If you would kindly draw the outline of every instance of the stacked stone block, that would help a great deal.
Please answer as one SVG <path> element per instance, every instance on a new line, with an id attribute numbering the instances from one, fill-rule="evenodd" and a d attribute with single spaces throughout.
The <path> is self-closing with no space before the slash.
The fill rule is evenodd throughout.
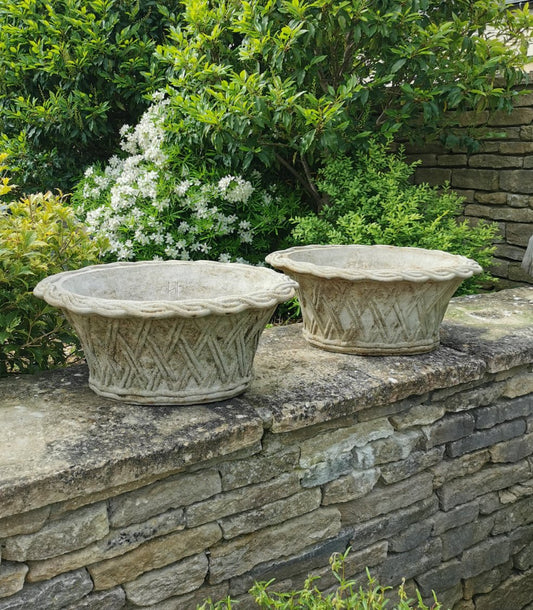
<path id="1" fill-rule="evenodd" d="M 241 446 L 204 460 L 200 459 L 133 481 L 87 493 L 73 491 L 72 496 L 10 515 L 9 503 L 0 502 L 0 610 L 153 608 L 159 610 L 191 610 L 208 598 L 220 599 L 227 595 L 241 602 L 240 608 L 255 608 L 247 592 L 255 581 L 275 578 L 277 590 L 301 587 L 309 572 L 321 576 L 319 587 L 327 589 L 335 585 L 328 563 L 330 554 L 352 548 L 346 563 L 346 575 L 364 584 L 367 569 L 384 584 L 396 585 L 406 578 L 408 590 L 419 589 L 428 601 L 435 590 L 446 608 L 457 610 L 531 610 L 533 603 L 533 327 L 519 328 L 526 344 L 499 336 L 498 357 L 489 357 L 481 343 L 467 349 L 465 329 L 449 324 L 444 335 L 445 346 L 430 356 L 368 359 L 311 350 L 301 340 L 299 327 L 272 330 L 258 356 L 277 353 L 281 338 L 291 361 L 306 353 L 317 380 L 324 372 L 323 366 L 335 366 L 345 378 L 346 396 L 336 395 L 326 409 L 306 396 L 307 413 L 294 411 L 297 395 L 287 407 L 283 386 L 270 399 L 272 411 L 252 391 L 246 403 L 263 429 L 260 442 L 243 434 Z M 61 391 L 54 375 L 48 387 L 63 400 L 81 398 L 77 389 Z M 83 483 L 74 476 L 64 489 L 83 490 Z M 383 367 L 391 376 L 378 378 L 373 367 Z M 11 403 L 0 400 L 0 413 Z M 270 377 L 257 379 L 263 389 Z M 440 383 L 439 369 L 449 381 Z M 363 378 L 359 387 L 350 376 Z M 483 297 L 476 311 L 484 311 Z M 519 303 L 513 292 L 509 301 Z M 279 399 L 281 411 L 272 406 Z"/>
<path id="2" fill-rule="evenodd" d="M 463 130 L 474 128 L 481 139 L 480 149 L 476 153 L 468 154 L 464 149 L 450 150 L 436 143 L 408 148 L 410 161 L 420 160 L 422 164 L 416 169 L 415 182 L 438 186 L 448 182 L 452 188 L 465 197 L 464 216 L 472 221 L 483 219 L 497 223 L 500 233 L 497 243 L 492 273 L 502 279 L 500 287 L 533 283 L 533 279 L 520 268 L 529 237 L 533 234 L 533 90 L 527 84 L 515 101 L 512 113 L 497 112 L 489 116 L 488 112 L 466 113 L 462 116 Z"/>

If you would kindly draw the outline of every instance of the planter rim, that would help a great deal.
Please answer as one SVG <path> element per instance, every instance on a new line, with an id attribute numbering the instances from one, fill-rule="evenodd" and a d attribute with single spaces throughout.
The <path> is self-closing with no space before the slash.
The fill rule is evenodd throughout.
<path id="1" fill-rule="evenodd" d="M 447 281 L 456 278 L 465 279 L 482 272 L 481 266 L 473 260 L 466 257 L 438 250 L 433 250 L 414 247 L 404 247 L 385 245 L 361 245 L 357 244 L 343 245 L 333 245 L 316 245 L 298 246 L 271 253 L 265 259 L 267 263 L 286 272 L 291 272 L 315 276 L 327 279 L 341 279 L 351 281 L 366 281 L 371 280 L 385 282 L 410 281 L 410 282 Z M 377 249 L 390 252 L 391 256 L 396 258 L 403 252 L 426 254 L 443 258 L 442 264 L 430 269 L 419 268 L 405 269 L 384 268 L 370 269 L 359 268 L 355 266 L 343 268 L 330 265 L 323 265 L 308 261 L 294 260 L 293 254 L 300 253 L 311 253 L 328 249 L 338 249 L 357 250 L 370 252 Z"/>
<path id="2" fill-rule="evenodd" d="M 212 314 L 225 315 L 238 313 L 248 309 L 260 309 L 272 307 L 293 297 L 298 284 L 286 276 L 267 268 L 237 263 L 225 263 L 217 261 L 186 261 L 168 260 L 166 261 L 144 261 L 107 263 L 87 266 L 73 271 L 67 271 L 52 275 L 40 281 L 33 290 L 34 295 L 45 300 L 51 305 L 77 314 L 88 315 L 94 314 L 112 318 L 138 317 L 143 318 L 163 318 L 176 317 L 193 318 L 206 316 Z M 175 300 L 141 300 L 104 298 L 76 293 L 64 285 L 72 278 L 95 273 L 105 270 L 148 267 L 163 266 L 192 267 L 200 273 L 207 268 L 245 270 L 261 276 L 269 282 L 266 288 L 252 289 L 244 294 L 232 294 L 229 285 L 224 296 Z"/>

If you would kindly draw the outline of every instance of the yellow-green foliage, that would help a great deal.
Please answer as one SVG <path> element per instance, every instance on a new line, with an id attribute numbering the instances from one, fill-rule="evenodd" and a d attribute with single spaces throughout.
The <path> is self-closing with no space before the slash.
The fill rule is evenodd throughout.
<path id="1" fill-rule="evenodd" d="M 9 184 L 9 177 L 3 173 L 8 169 L 4 163 L 8 155 L 4 153 L 0 153 L 0 196 L 6 195 L 7 193 L 11 192 L 13 186 Z"/>
<path id="2" fill-rule="evenodd" d="M 26 372 L 62 365 L 78 354 L 78 342 L 61 313 L 33 295 L 32 291 L 38 281 L 51 274 L 97 262 L 100 247 L 77 220 L 61 194 L 56 195 L 49 193 L 28 196 L 0 207 L 0 376 L 12 372 Z"/>
<path id="3" fill-rule="evenodd" d="M 395 153 L 387 146 L 371 139 L 368 151 L 361 151 L 352 157 L 340 156 L 327 162 L 319 173 L 318 187 L 326 196 L 328 203 L 319 210 L 295 219 L 293 238 L 297 244 L 385 244 L 404 247 L 416 247 L 441 250 L 475 259 L 486 271 L 490 266 L 494 250 L 493 243 L 497 233 L 497 224 L 480 221 L 474 226 L 459 220 L 463 199 L 449 188 L 441 189 L 411 182 L 416 164 L 408 165 L 401 150 Z M 477 292 L 486 280 L 493 280 L 487 272 L 462 283 L 461 293 Z"/>
<path id="4" fill-rule="evenodd" d="M 274 580 L 267 582 L 255 582 L 249 592 L 254 600 L 256 608 L 266 610 L 386 610 L 440 610 L 442 606 L 434 594 L 429 606 L 424 601 L 419 591 L 415 592 L 416 598 L 408 597 L 403 582 L 395 592 L 389 587 L 382 587 L 367 571 L 368 583 L 366 588 L 347 578 L 345 571 L 346 561 L 350 548 L 344 553 L 334 553 L 330 558 L 332 573 L 337 582 L 337 586 L 325 593 L 319 589 L 320 577 L 308 576 L 302 589 L 288 592 L 277 592 L 269 589 Z M 239 602 L 227 598 L 215 603 L 209 600 L 197 608 L 197 610 L 236 610 L 240 607 Z"/>

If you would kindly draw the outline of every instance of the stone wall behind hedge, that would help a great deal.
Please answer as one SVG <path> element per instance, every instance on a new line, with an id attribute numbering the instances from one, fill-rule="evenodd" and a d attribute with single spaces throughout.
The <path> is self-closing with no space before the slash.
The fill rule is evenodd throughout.
<path id="1" fill-rule="evenodd" d="M 396 585 L 405 577 L 409 591 L 417 586 L 428 599 L 434 589 L 446 608 L 457 610 L 532 610 L 533 594 L 533 287 L 455 300 L 442 327 L 442 347 L 427 355 L 368 358 L 323 352 L 304 343 L 299 325 L 266 330 L 256 359 L 254 384 L 241 398 L 201 407 L 144 407 L 125 405 L 98 397 L 87 388 L 86 368 L 78 367 L 34 377 L 28 376 L 0 381 L 0 610 L 27 610 L 153 608 L 159 610 L 192 610 L 209 596 L 217 600 L 228 594 L 243 603 L 238 608 L 253 608 L 247 592 L 254 581 L 276 578 L 279 589 L 299 588 L 310 572 L 321 576 L 320 587 L 335 585 L 327 564 L 331 553 L 352 547 L 345 574 L 364 583 L 366 567 L 384 584 Z"/>
<path id="2" fill-rule="evenodd" d="M 436 143 L 419 146 L 411 146 L 407 149 L 409 161 L 419 160 L 423 163 L 416 169 L 415 182 L 439 185 L 449 182 L 452 188 L 465 197 L 464 217 L 475 221 L 481 218 L 497 222 L 500 230 L 492 271 L 494 275 L 502 279 L 500 287 L 533 283 L 533 278 L 525 273 L 520 266 L 529 238 L 533 233 L 533 85 L 526 85 L 516 100 L 514 109 L 511 114 L 499 112 L 489 117 L 488 113 L 465 113 L 462 117 L 463 125 L 481 130 L 482 142 L 478 152 L 469 155 L 465 150 L 450 150 Z M 531 72 L 529 81 L 533 80 Z"/>

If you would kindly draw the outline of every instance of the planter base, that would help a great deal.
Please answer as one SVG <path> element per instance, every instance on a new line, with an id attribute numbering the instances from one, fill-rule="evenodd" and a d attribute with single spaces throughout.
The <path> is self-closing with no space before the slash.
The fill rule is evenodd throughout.
<path id="1" fill-rule="evenodd" d="M 252 378 L 252 375 L 238 385 L 228 386 L 228 389 L 221 389 L 217 391 L 198 393 L 177 392 L 166 395 L 162 394 L 156 395 L 130 394 L 125 394 L 123 388 L 112 388 L 110 387 L 102 388 L 90 380 L 88 385 L 98 395 L 130 404 L 150 406 L 162 405 L 172 405 L 181 406 L 185 405 L 210 403 L 233 398 L 243 393 L 247 388 Z"/>
<path id="2" fill-rule="evenodd" d="M 308 343 L 313 346 L 320 349 L 333 352 L 357 355 L 374 356 L 401 355 L 412 355 L 425 353 L 435 350 L 440 344 L 440 340 L 429 341 L 423 341 L 419 343 L 411 342 L 393 344 L 365 343 L 358 343 L 354 344 L 335 340 L 329 341 L 321 337 L 312 335 L 304 329 L 303 336 Z"/>

